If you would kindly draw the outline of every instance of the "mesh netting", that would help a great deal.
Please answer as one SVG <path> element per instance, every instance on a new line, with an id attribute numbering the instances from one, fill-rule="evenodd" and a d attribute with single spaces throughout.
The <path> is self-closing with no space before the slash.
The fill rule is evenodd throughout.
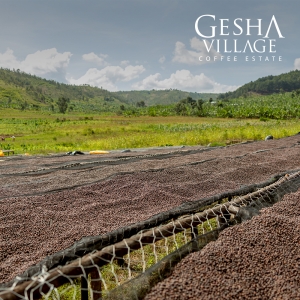
<path id="1" fill-rule="evenodd" d="M 175 265 L 184 257 L 190 253 L 201 249 L 209 242 L 217 239 L 219 232 L 225 228 L 250 219 L 258 214 L 261 209 L 272 205 L 281 200 L 284 195 L 298 190 L 300 186 L 300 171 L 290 171 L 283 174 L 279 174 L 264 182 L 196 201 L 186 203 L 169 211 L 154 216 L 148 220 L 131 225 L 101 236 L 84 238 L 71 247 L 46 258 L 11 281 L 0 286 L 0 299 L 103 299 L 142 299 L 152 286 L 167 276 Z"/>

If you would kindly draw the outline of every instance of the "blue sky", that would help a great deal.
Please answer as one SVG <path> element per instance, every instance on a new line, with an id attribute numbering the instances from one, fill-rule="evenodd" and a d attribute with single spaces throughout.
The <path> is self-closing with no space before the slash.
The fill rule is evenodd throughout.
<path id="1" fill-rule="evenodd" d="M 200 92 L 226 92 L 257 78 L 269 75 L 277 75 L 300 67 L 299 17 L 300 5 L 299 0 L 263 0 L 259 1 L 221 0 L 204 1 L 200 0 L 40 0 L 0 0 L 1 5 L 0 16 L 0 66 L 4 68 L 16 69 L 45 78 L 72 84 L 87 84 L 105 88 L 111 91 L 143 89 L 176 89 Z M 215 17 L 202 17 L 198 24 L 199 31 L 208 37 L 212 32 L 211 26 L 216 26 L 216 35 L 212 38 L 204 38 L 198 35 L 195 29 L 195 21 L 202 15 L 210 15 Z M 257 40 L 257 49 L 262 52 L 251 51 L 249 44 L 244 53 L 234 53 L 234 38 L 239 50 L 244 49 L 248 40 L 253 51 L 253 44 Z M 273 21 L 267 38 L 265 36 L 274 14 L 282 39 Z M 261 23 L 261 36 L 257 28 L 252 27 L 247 36 L 247 21 L 251 27 Z M 272 50 L 277 52 L 270 53 L 269 45 L 270 39 L 274 40 Z M 227 40 L 228 50 L 232 53 L 225 53 L 224 39 Z M 220 49 L 217 53 L 216 41 L 220 39 Z M 233 24 L 236 19 L 243 31 Z M 210 52 L 205 48 L 213 43 Z M 220 27 L 223 21 L 223 35 Z M 200 55 L 204 61 L 199 61 Z"/>

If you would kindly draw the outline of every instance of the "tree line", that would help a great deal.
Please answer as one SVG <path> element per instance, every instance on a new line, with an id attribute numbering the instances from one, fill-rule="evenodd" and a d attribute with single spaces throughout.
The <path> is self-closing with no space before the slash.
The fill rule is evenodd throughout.
<path id="1" fill-rule="evenodd" d="M 255 81 L 252 81 L 240 87 L 236 90 L 232 92 L 223 93 L 218 95 L 217 99 L 232 99 L 242 97 L 246 98 L 247 97 L 254 93 L 263 95 L 267 95 L 275 93 L 291 92 L 295 90 L 300 89 L 300 70 L 295 70 L 290 72 L 281 74 L 282 75 L 274 76 L 272 75 L 260 78 Z"/>

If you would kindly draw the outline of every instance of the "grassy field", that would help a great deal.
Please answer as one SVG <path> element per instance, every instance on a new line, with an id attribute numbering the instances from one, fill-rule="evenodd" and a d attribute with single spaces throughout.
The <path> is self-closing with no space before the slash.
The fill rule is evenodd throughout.
<path id="1" fill-rule="evenodd" d="M 266 120 L 262 121 L 255 119 L 211 118 L 184 116 L 154 117 L 147 116 L 129 117 L 112 115 L 82 114 L 71 113 L 66 115 L 27 111 L 23 112 L 11 109 L 2 110 L 0 121 L 0 136 L 5 137 L 5 141 L 0 141 L 0 149 L 5 150 L 9 149 L 14 150 L 16 154 L 44 154 L 64 152 L 76 150 L 86 151 L 95 150 L 107 150 L 146 147 L 158 147 L 184 145 L 224 145 L 232 141 L 261 140 L 268 135 L 272 135 L 277 138 L 293 135 L 300 131 L 300 124 L 298 119 L 286 120 Z M 10 137 L 15 135 L 15 141 Z"/>

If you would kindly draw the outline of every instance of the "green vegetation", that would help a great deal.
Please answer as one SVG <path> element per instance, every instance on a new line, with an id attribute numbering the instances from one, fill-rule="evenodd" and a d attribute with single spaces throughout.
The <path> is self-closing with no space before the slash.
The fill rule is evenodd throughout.
<path id="1" fill-rule="evenodd" d="M 116 111 L 121 105 L 128 105 L 122 102 L 119 98 L 106 90 L 86 85 L 78 86 L 65 84 L 31 75 L 18 71 L 13 71 L 6 69 L 0 69 L 0 108 L 10 108 L 17 109 L 22 111 L 26 110 L 30 110 L 46 112 L 59 112 L 63 113 L 72 111 L 79 112 L 95 112 L 100 113 Z M 63 106 L 59 99 L 69 99 L 67 107 Z"/>
<path id="2" fill-rule="evenodd" d="M 61 97 L 60 97 L 57 102 L 58 108 L 60 113 L 61 113 L 65 114 L 67 110 L 69 102 L 70 102 L 70 99 L 69 98 Z"/>
<path id="3" fill-rule="evenodd" d="M 16 70 L 13 71 L 0 68 L 0 108 L 12 108 L 22 110 L 31 110 L 49 112 L 56 112 L 65 113 L 69 112 L 100 113 L 121 111 L 129 108 L 142 107 L 160 104 L 163 105 L 175 103 L 184 98 L 191 97 L 196 99 L 201 98 L 205 100 L 212 99 L 216 99 L 217 94 L 195 93 L 184 92 L 179 90 L 145 91 L 110 92 L 101 88 L 93 87 L 86 85 L 77 86 L 60 83 L 53 80 L 48 80 Z M 69 99 L 67 104 L 60 102 L 60 99 Z"/>
<path id="4" fill-rule="evenodd" d="M 270 134 L 277 138 L 295 134 L 300 131 L 298 119 L 300 115 L 300 90 L 264 96 L 248 96 L 230 100 L 226 99 L 215 100 L 216 95 L 206 94 L 189 93 L 176 90 L 154 91 L 139 91 L 111 93 L 105 90 L 88 86 L 74 86 L 47 80 L 21 72 L 0 69 L 0 136 L 6 139 L 0 141 L 0 149 L 9 149 L 14 150 L 16 154 L 44 154 L 77 150 L 85 151 L 94 150 L 107 150 L 144 147 L 156 147 L 170 145 L 225 145 L 232 141 L 259 140 Z M 281 75 L 291 82 L 300 72 L 295 71 Z M 158 98 L 160 103 L 174 103 L 166 105 L 149 105 L 157 102 Z"/>
<path id="5" fill-rule="evenodd" d="M 254 96 L 245 98 L 241 98 L 229 100 L 222 100 L 212 101 L 214 100 L 205 101 L 201 99 L 195 100 L 190 97 L 183 99 L 176 104 L 165 106 L 159 105 L 155 106 L 124 109 L 120 114 L 127 115 L 140 116 L 144 115 L 151 116 L 170 116 L 174 115 L 187 116 L 194 116 L 220 118 L 255 118 L 286 119 L 299 118 L 300 114 L 300 90 L 292 92 L 268 95 L 269 96 Z"/>
<path id="6" fill-rule="evenodd" d="M 16 154 L 44 154 L 77 150 L 85 151 L 96 150 L 107 150 L 146 147 L 162 147 L 168 145 L 224 145 L 233 141 L 260 140 L 271 133 L 276 138 L 297 134 L 300 130 L 300 125 L 298 119 L 287 120 L 255 119 L 204 118 L 184 116 L 154 117 L 147 116 L 137 117 L 132 117 L 108 115 L 97 115 L 93 114 L 85 115 L 75 113 L 62 115 L 58 114 L 37 113 L 32 111 L 7 110 L 2 110 L 2 116 L 10 116 L 0 118 L 0 136 L 5 137 L 5 141 L 0 141 L 0 149 L 14 149 Z M 10 138 L 15 135 L 15 139 Z"/>
<path id="7" fill-rule="evenodd" d="M 167 89 L 165 90 L 154 90 L 146 91 L 148 90 L 138 91 L 124 91 L 114 92 L 113 94 L 123 101 L 129 104 L 137 105 L 140 101 L 144 102 L 146 106 L 161 105 L 168 105 L 176 103 L 182 99 L 190 97 L 196 99 L 200 99 L 207 100 L 211 99 L 215 100 L 219 94 L 207 93 L 200 93 L 186 92 L 174 89 Z"/>
<path id="8" fill-rule="evenodd" d="M 236 90 L 232 92 L 228 92 L 224 94 L 220 94 L 217 99 L 231 99 L 241 97 L 246 97 L 254 93 L 259 94 L 264 94 L 262 95 L 284 92 L 289 92 L 300 89 L 300 70 L 295 70 L 288 73 L 286 73 L 276 76 L 272 76 L 272 75 L 260 78 L 253 82 L 248 83 L 242 86 Z"/>
<path id="9" fill-rule="evenodd" d="M 299 118 L 300 114 L 300 92 L 296 91 L 296 92 L 289 93 L 275 94 L 267 96 L 255 96 L 247 98 L 243 98 L 235 99 L 228 101 L 218 101 L 214 106 L 209 108 L 206 115 L 218 117 L 248 118 L 259 118 L 282 119 L 286 119 Z"/>

